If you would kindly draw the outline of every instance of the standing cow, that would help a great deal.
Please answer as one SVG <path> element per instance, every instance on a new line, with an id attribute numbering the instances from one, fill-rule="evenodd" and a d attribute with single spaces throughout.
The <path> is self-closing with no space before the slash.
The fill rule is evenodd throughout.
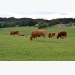
<path id="1" fill-rule="evenodd" d="M 59 37 L 63 39 L 63 38 L 67 37 L 67 32 L 65 31 L 60 31 L 62 32 L 58 32 L 57 39 L 59 38 Z"/>
<path id="2" fill-rule="evenodd" d="M 12 30 L 14 31 L 10 31 L 10 35 L 16 35 L 14 34 L 19 35 L 19 31 L 17 30 Z"/>
<path id="3" fill-rule="evenodd" d="M 56 33 L 54 32 L 49 32 L 48 35 L 49 39 L 50 38 L 54 37 Z"/>
<path id="4" fill-rule="evenodd" d="M 52 37 L 54 37 L 56 33 L 54 32 L 52 32 Z"/>
<path id="5" fill-rule="evenodd" d="M 48 34 L 49 39 L 50 38 L 52 38 L 52 35 L 50 31 Z"/>
<path id="6" fill-rule="evenodd" d="M 34 37 L 35 40 L 36 37 L 36 40 L 38 36 L 39 38 L 41 36 L 45 38 L 46 34 L 46 31 L 44 30 L 36 30 L 32 31 L 30 38 L 31 41 Z"/>

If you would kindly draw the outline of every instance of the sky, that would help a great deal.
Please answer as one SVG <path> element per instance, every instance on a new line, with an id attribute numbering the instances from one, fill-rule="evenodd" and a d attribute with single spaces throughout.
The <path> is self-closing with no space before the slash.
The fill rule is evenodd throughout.
<path id="1" fill-rule="evenodd" d="M 0 0 L 0 17 L 7 17 L 8 19 L 8 17 L 23 18 L 23 17 L 34 18 L 34 19 L 38 18 L 49 19 L 47 20 L 58 18 L 67 18 L 65 17 L 70 18 L 75 18 L 74 12 L 75 14 L 75 8 L 74 10 L 75 5 L 74 0 Z"/>

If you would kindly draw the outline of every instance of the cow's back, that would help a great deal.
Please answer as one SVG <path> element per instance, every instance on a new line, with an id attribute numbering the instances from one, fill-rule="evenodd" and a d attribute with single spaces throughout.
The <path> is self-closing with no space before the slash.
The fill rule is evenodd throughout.
<path id="1" fill-rule="evenodd" d="M 46 32 L 45 30 L 37 30 L 36 32 L 37 36 L 44 36 L 45 38 Z"/>
<path id="2" fill-rule="evenodd" d="M 14 31 L 10 31 L 10 35 L 15 35 L 15 34 L 19 35 L 19 31 L 17 30 L 12 30 Z"/>
<path id="3" fill-rule="evenodd" d="M 36 30 L 32 31 L 30 38 L 30 39 L 35 38 L 42 36 L 45 37 L 46 33 L 46 31 L 44 30 Z"/>

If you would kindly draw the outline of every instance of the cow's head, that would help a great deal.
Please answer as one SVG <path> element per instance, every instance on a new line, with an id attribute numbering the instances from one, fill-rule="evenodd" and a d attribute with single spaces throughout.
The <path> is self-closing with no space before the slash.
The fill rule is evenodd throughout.
<path id="1" fill-rule="evenodd" d="M 31 35 L 30 38 L 31 42 L 33 38 Z"/>
<path id="2" fill-rule="evenodd" d="M 59 38 L 58 34 L 56 38 L 58 39 Z"/>

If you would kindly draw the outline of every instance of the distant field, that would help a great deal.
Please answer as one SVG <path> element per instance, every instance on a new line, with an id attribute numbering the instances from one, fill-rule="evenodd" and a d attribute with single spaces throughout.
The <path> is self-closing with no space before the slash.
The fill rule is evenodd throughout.
<path id="1" fill-rule="evenodd" d="M 55 27 L 47 28 L 43 29 L 46 30 L 46 37 L 45 41 L 42 37 L 36 39 L 32 41 L 30 41 L 29 37 L 31 33 L 32 30 L 39 29 L 36 27 L 28 27 L 30 28 L 24 27 L 13 27 L 11 28 L 1 28 L 0 31 L 0 60 L 3 61 L 70 61 L 75 60 L 75 28 L 73 27 Z M 58 33 L 60 31 L 62 31 L 63 30 L 67 31 L 68 35 L 68 37 L 64 39 L 56 39 L 56 37 L 52 38 L 48 38 L 48 32 L 53 32 L 51 31 Z M 22 33 L 26 35 L 24 36 L 17 36 L 19 35 L 11 36 L 9 35 L 11 30 L 19 30 L 21 34 Z"/>

